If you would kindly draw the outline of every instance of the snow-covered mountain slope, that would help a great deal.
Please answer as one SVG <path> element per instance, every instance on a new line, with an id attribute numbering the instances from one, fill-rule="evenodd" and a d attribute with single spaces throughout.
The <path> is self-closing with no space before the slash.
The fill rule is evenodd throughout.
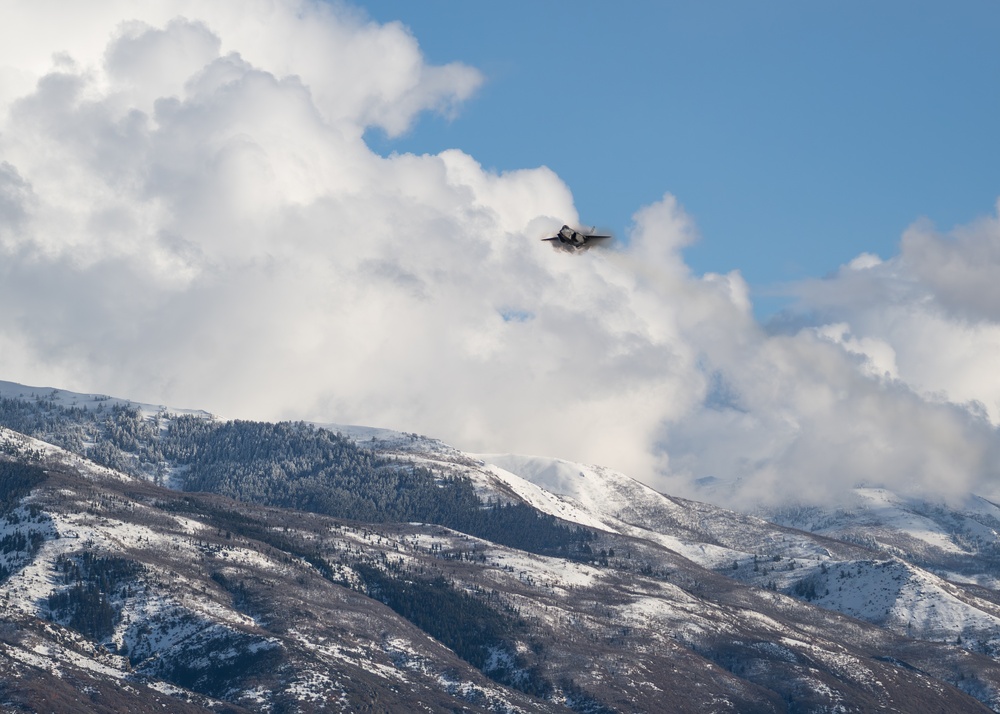
<path id="1" fill-rule="evenodd" d="M 774 592 L 729 580 L 653 542 L 603 531 L 588 543 L 595 553 L 567 559 L 536 555 L 434 525 L 350 522 L 295 511 L 251 506 L 208 494 L 178 493 L 142 481 L 86 476 L 53 463 L 47 472 L 25 463 L 38 482 L 2 519 L 5 535 L 27 534 L 21 557 L 1 584 L 0 669 L 6 676 L 4 706 L 57 711 L 99 711 L 90 700 L 70 702 L 63 681 L 80 682 L 92 701 L 115 701 L 119 711 L 142 711 L 140 700 L 157 702 L 161 711 L 384 711 L 693 711 L 782 712 L 793 701 L 799 711 L 872 710 L 907 712 L 930 706 L 949 711 L 986 711 L 982 704 L 961 691 L 964 682 L 976 682 L 980 699 L 994 704 L 1000 691 L 1000 664 L 949 645 L 912 640 Z M 476 638 L 488 645 L 477 660 Z"/>
<path id="2" fill-rule="evenodd" d="M 340 426 L 270 428 L 204 420 L 205 413 L 171 409 L 6 384 L 7 403 L 0 415 L 59 441 L 66 449 L 0 429 L 0 478 L 9 463 L 28 470 L 32 494 L 2 502 L 0 580 L 0 671 L 25 685 L 10 691 L 10 703 L 36 700 L 47 678 L 72 677 L 110 699 L 160 694 L 191 711 L 356 710 L 361 707 L 403 710 L 563 711 L 830 711 L 1000 710 L 1000 615 L 991 559 L 1000 523 L 995 505 L 973 498 L 958 508 L 907 501 L 885 492 L 861 491 L 851 509 L 785 509 L 762 518 L 658 493 L 618 472 L 549 458 L 468 454 L 431 438 L 383 429 Z M 261 505 L 294 503 L 328 510 L 345 498 L 375 516 L 364 523 Z M 252 496 L 254 503 L 175 490 L 191 487 Z M 345 450 L 325 431 L 341 434 L 366 450 Z M 387 485 L 346 480 L 353 468 Z M 389 523 L 394 512 L 425 514 Z M 351 460 L 347 472 L 335 468 L 338 457 Z M 132 477 L 107 467 L 122 463 Z M 306 494 L 290 502 L 284 492 Z"/>
<path id="3" fill-rule="evenodd" d="M 881 488 L 856 488 L 848 504 L 826 509 L 788 506 L 761 512 L 768 519 L 797 528 L 843 540 L 853 540 L 880 549 L 932 569 L 950 579 L 974 583 L 992 589 L 1000 587 L 1000 506 L 971 493 L 953 503 L 927 501 L 903 497 Z"/>
<path id="4" fill-rule="evenodd" d="M 532 501 L 535 506 L 574 520 L 574 511 L 550 506 L 564 502 L 583 512 L 581 519 L 599 520 L 607 528 L 637 536 L 636 526 L 650 530 L 654 539 L 699 564 L 738 579 L 808 598 L 814 603 L 922 639 L 961 642 L 969 649 L 1000 654 L 1000 611 L 997 607 L 992 559 L 1000 548 L 1000 508 L 972 495 L 957 509 L 900 498 L 882 489 L 857 489 L 858 500 L 853 509 L 784 509 L 774 513 L 774 523 L 705 504 L 665 496 L 607 468 L 583 466 L 556 459 L 507 455 L 480 455 L 493 474 L 513 473 L 544 489 L 545 497 Z M 986 587 L 965 588 L 969 583 Z"/>
<path id="5" fill-rule="evenodd" d="M 818 560 L 832 557 L 831 547 L 847 555 L 856 554 L 854 550 L 832 541 L 828 543 L 793 529 L 781 529 L 760 519 L 709 505 L 666 496 L 614 470 L 597 466 L 588 466 L 551 458 L 493 454 L 478 456 L 492 473 L 516 489 L 522 480 L 540 487 L 548 496 L 532 504 L 543 510 L 553 497 L 560 503 L 575 507 L 581 516 L 599 520 L 607 529 L 653 538 L 706 567 L 731 566 L 733 562 L 751 559 L 756 554 L 779 554 L 787 558 Z M 571 521 L 571 511 L 565 511 Z"/>
<path id="6" fill-rule="evenodd" d="M 877 496 L 879 508 L 857 508 L 848 512 L 784 509 L 787 526 L 702 503 L 666 496 L 614 470 L 551 458 L 500 454 L 467 455 L 479 462 L 466 471 L 486 483 L 492 478 L 538 509 L 579 524 L 658 543 L 700 565 L 737 580 L 807 599 L 820 606 L 869 621 L 904 635 L 942 642 L 956 642 L 973 651 L 1000 653 L 1000 611 L 992 588 L 971 587 L 967 584 L 993 584 L 988 573 L 970 576 L 972 549 L 960 547 L 974 536 L 980 549 L 991 548 L 996 539 L 996 506 L 979 498 L 970 498 L 962 511 L 950 511 L 941 506 L 910 503 L 910 510 L 901 508 L 903 501 L 884 491 L 862 491 L 860 495 L 870 500 Z M 941 556 L 934 565 L 952 564 L 953 568 L 920 568 L 930 553 Z M 411 453 L 419 448 L 419 439 L 408 444 Z M 810 531 L 791 526 L 823 525 Z M 424 452 L 432 460 L 437 446 Z M 450 462 L 462 461 L 451 452 Z"/>
<path id="7" fill-rule="evenodd" d="M 380 603 L 335 583 L 344 566 L 329 565 L 325 578 L 317 569 L 318 558 L 303 552 L 306 541 L 328 534 L 330 550 L 354 549 L 374 559 L 373 533 L 328 521 L 303 522 L 302 514 L 246 510 L 239 504 L 202 497 L 181 497 L 140 482 L 93 478 L 51 469 L 43 487 L 0 520 L 0 537 L 26 533 L 29 543 L 0 587 L 5 627 L 19 631 L 15 641 L 6 643 L 0 658 L 20 679 L 23 668 L 58 679 L 87 673 L 97 691 L 140 694 L 146 687 L 210 710 L 272 711 L 278 702 L 299 711 L 360 711 L 384 700 L 399 708 L 440 710 L 465 703 L 469 711 L 550 711 L 549 706 L 496 684 Z M 40 711 L 48 699 L 12 684 L 3 692 L 9 701 Z M 102 590 L 100 599 L 89 598 L 98 583 Z M 89 711 L 85 706 L 52 711 Z M 264 542 L 246 537 L 255 530 Z"/>
<path id="8" fill-rule="evenodd" d="M 63 468 L 73 469 L 78 473 L 96 478 L 113 478 L 125 480 L 131 480 L 130 476 L 101 465 L 72 452 L 44 441 L 30 437 L 0 426 L 0 454 L 23 461 L 32 462 L 43 462 L 57 465 Z"/>

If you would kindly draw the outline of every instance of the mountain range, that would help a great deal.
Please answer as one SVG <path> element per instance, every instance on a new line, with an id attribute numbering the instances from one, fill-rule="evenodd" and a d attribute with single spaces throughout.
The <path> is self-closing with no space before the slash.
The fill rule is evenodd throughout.
<path id="1" fill-rule="evenodd" d="M 786 505 L 744 513 L 660 493 L 614 470 L 543 457 L 466 453 L 432 438 L 375 428 L 293 422 L 227 421 L 198 410 L 179 410 L 116 398 L 0 382 L 0 707 L 11 712 L 412 712 L 1000 712 L 1000 506 L 973 495 L 960 502 L 934 502 L 871 487 L 853 489 L 848 500 L 828 507 Z"/>

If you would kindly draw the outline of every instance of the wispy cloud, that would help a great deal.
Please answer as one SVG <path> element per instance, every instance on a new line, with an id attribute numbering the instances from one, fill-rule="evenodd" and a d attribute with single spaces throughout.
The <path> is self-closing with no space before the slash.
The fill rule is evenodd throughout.
<path id="1" fill-rule="evenodd" d="M 470 450 L 545 453 L 615 466 L 665 489 L 691 493 L 693 480 L 707 475 L 739 480 L 728 498 L 828 497 L 860 481 L 943 493 L 990 488 L 996 475 L 1000 386 L 994 367 L 1000 343 L 1000 299 L 993 280 L 1000 243 L 995 217 L 943 236 L 918 223 L 902 240 L 899 255 L 883 261 L 864 255 L 829 278 L 794 286 L 801 308 L 782 330 L 761 328 L 753 316 L 746 286 L 739 274 L 694 276 L 680 252 L 698 237 L 692 220 L 671 195 L 638 211 L 626 245 L 576 256 L 552 251 L 538 238 L 577 217 L 571 194 L 560 178 L 545 167 L 496 174 L 457 149 L 436 155 L 379 157 L 361 139 L 370 126 L 398 135 L 423 111 L 455 112 L 483 81 L 477 71 L 461 64 L 429 65 L 412 36 L 399 24 L 375 25 L 342 6 L 305 2 L 102 3 L 54 25 L 44 3 L 14 3 L 0 42 L 0 73 L 12 79 L 0 95 L 0 360 L 4 378 L 211 409 L 228 416 L 309 419 L 372 424 L 431 433 Z"/>

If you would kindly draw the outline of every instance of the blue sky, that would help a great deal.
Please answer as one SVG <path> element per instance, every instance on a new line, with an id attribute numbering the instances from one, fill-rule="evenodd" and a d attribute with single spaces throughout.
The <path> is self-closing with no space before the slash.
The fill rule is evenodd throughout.
<path id="1" fill-rule="evenodd" d="M 893 256 L 901 233 L 914 221 L 925 216 L 943 230 L 992 213 L 1000 188 L 1000 2 L 969 0 L 954 2 L 628 2 L 513 1 L 505 3 L 367 0 L 360 5 L 379 23 L 398 19 L 410 29 L 431 62 L 461 61 L 481 69 L 487 82 L 453 121 L 425 114 L 408 134 L 394 141 L 370 131 L 367 140 L 378 151 L 434 152 L 456 146 L 497 171 L 547 164 L 571 187 L 581 220 L 624 233 L 635 210 L 671 191 L 696 221 L 702 240 L 684 253 L 695 272 L 740 270 L 753 288 L 757 313 L 766 315 L 782 304 L 767 294 L 783 282 L 830 273 L 862 252 Z"/>

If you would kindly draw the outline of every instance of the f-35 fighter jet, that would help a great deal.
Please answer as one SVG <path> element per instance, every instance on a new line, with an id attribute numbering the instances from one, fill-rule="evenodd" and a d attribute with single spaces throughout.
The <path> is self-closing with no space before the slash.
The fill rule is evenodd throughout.
<path id="1" fill-rule="evenodd" d="M 611 235 L 597 235 L 576 230 L 564 225 L 555 236 L 543 238 L 542 241 L 551 241 L 554 248 L 572 252 L 589 249 L 601 241 L 611 238 Z"/>

